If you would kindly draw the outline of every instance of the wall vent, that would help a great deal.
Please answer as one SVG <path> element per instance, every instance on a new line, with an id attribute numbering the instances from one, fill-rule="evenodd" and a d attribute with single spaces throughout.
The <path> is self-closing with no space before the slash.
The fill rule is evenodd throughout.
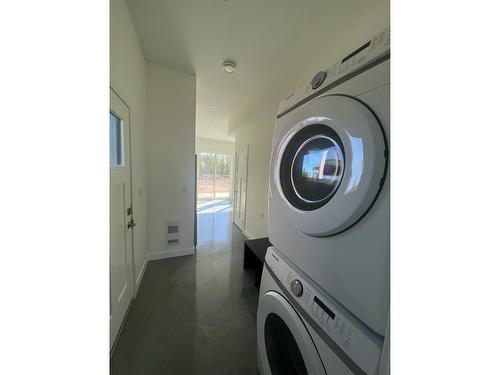
<path id="1" fill-rule="evenodd" d="M 170 225 L 167 227 L 168 233 L 169 234 L 178 233 L 179 229 L 179 226 L 177 225 Z"/>
<path id="2" fill-rule="evenodd" d="M 180 225 L 179 221 L 167 221 L 166 224 L 166 246 L 169 247 L 174 246 L 179 244 L 180 226 Z"/>

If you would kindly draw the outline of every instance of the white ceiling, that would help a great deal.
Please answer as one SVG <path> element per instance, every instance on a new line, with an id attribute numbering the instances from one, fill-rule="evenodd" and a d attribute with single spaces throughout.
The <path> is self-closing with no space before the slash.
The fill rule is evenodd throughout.
<path id="1" fill-rule="evenodd" d="M 387 26 L 389 19 L 389 0 L 174 0 L 126 0 L 146 60 L 197 75 L 197 136 L 220 140 L 235 141 L 228 133 L 228 124 L 234 125 L 250 116 L 253 111 L 271 101 L 277 102 L 299 84 L 303 84 L 317 71 L 332 65 L 349 46 L 355 46 L 371 36 L 372 31 Z M 239 66 L 234 74 L 225 74 L 221 65 L 224 59 L 234 60 Z"/>

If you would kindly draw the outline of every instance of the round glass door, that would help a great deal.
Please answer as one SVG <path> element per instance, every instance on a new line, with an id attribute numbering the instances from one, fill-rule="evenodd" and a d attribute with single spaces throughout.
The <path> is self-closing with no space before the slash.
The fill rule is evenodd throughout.
<path id="1" fill-rule="evenodd" d="M 270 368 L 272 374 L 295 375 L 307 375 L 307 370 L 302 355 L 295 339 L 284 321 L 276 313 L 272 313 L 267 316 L 265 323 L 264 332 L 266 350 Z"/>
<path id="2" fill-rule="evenodd" d="M 282 190 L 287 200 L 296 208 L 307 211 L 315 210 L 325 205 L 334 195 L 339 187 L 343 177 L 345 160 L 343 145 L 337 133 L 331 128 L 325 125 L 315 124 L 306 127 L 297 133 L 290 141 L 284 151 L 280 167 L 280 180 Z"/>
<path id="3" fill-rule="evenodd" d="M 257 314 L 257 346 L 260 371 L 262 375 L 301 375 L 306 374 L 325 375 L 324 367 L 310 335 L 298 314 L 286 299 L 280 294 L 274 291 L 267 291 L 259 300 L 259 306 Z M 264 268 L 264 274 L 269 271 Z"/>
<path id="4" fill-rule="evenodd" d="M 340 95 L 325 95 L 309 102 L 277 120 L 270 170 L 269 219 L 270 232 L 277 232 L 277 215 L 291 227 L 307 235 L 320 237 L 333 235 L 343 232 L 359 222 L 371 208 L 385 185 L 388 162 L 388 149 L 383 126 L 372 110 L 358 99 Z"/>

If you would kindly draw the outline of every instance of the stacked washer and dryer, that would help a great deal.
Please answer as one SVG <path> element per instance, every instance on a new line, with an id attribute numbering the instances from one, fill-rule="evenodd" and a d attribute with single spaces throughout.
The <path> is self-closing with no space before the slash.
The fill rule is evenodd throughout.
<path id="1" fill-rule="evenodd" d="M 257 321 L 258 359 L 261 374 L 379 374 L 386 340 L 389 312 L 389 183 L 388 179 L 390 74 L 389 29 L 385 29 L 327 70 L 319 72 L 306 87 L 283 100 L 279 108 L 275 129 L 270 169 L 269 214 L 269 237 L 273 247 L 268 249 L 261 284 Z"/>

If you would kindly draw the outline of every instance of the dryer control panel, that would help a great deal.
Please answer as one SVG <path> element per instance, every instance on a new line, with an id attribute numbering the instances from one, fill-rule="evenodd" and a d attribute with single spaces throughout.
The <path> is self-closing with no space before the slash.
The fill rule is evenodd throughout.
<path id="1" fill-rule="evenodd" d="M 372 332 L 350 313 L 343 308 L 331 298 L 327 297 L 325 293 L 280 254 L 274 247 L 269 247 L 265 259 L 266 263 L 287 291 L 288 297 L 293 299 L 308 315 L 304 317 L 316 331 L 321 330 L 320 336 L 325 335 L 356 364 L 368 374 L 373 374 L 377 373 L 382 351 L 383 340 Z M 311 324 L 311 320 L 316 323 Z"/>
<path id="2" fill-rule="evenodd" d="M 280 103 L 278 111 L 278 116 L 295 106 L 322 89 L 335 86 L 335 82 L 340 82 L 348 76 L 357 72 L 367 65 L 389 54 L 390 48 L 390 29 L 386 28 L 373 37 L 370 41 L 365 42 L 353 51 L 347 54 L 337 61 L 338 62 L 326 70 L 318 72 L 304 88 L 298 90 L 289 96 Z"/>

